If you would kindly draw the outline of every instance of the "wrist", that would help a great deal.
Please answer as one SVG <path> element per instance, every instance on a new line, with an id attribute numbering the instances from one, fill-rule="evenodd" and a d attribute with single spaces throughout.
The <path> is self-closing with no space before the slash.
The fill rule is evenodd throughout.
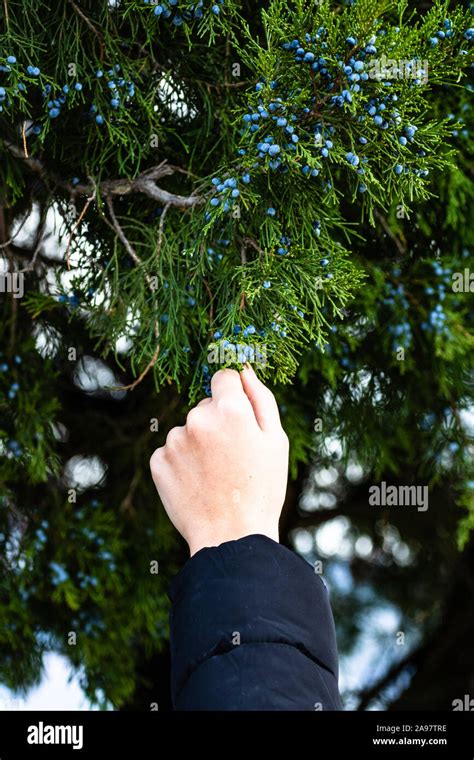
<path id="1" fill-rule="evenodd" d="M 227 542 L 241 539 L 250 535 L 263 535 L 279 543 L 279 536 L 278 523 L 270 525 L 266 524 L 260 525 L 254 525 L 216 528 L 215 526 L 199 531 L 194 531 L 193 534 L 186 538 L 190 552 L 190 556 L 192 556 L 202 549 L 205 548 L 215 547 Z"/>

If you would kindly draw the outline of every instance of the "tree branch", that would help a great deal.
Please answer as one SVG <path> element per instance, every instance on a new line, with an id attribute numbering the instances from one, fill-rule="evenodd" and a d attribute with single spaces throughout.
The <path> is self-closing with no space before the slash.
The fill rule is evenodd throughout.
<path id="1" fill-rule="evenodd" d="M 164 161 L 156 166 L 141 173 L 134 179 L 127 178 L 106 180 L 96 186 L 97 192 L 109 196 L 122 196 L 136 193 L 140 193 L 164 205 L 186 210 L 191 209 L 204 202 L 204 198 L 194 194 L 187 196 L 177 195 L 164 190 L 156 185 L 156 180 L 166 176 L 173 175 L 179 169 Z M 64 189 L 72 195 L 91 195 L 95 188 L 94 184 L 82 183 L 75 185 L 60 178 L 49 174 L 45 165 L 41 160 L 30 156 L 26 157 L 19 147 L 11 143 L 5 142 L 6 147 L 13 156 L 22 160 L 29 169 L 46 179 L 52 180 L 55 186 Z"/>
<path id="2" fill-rule="evenodd" d="M 392 230 L 384 216 L 375 208 L 375 215 L 379 221 L 386 233 L 395 244 L 399 252 L 402 256 L 406 254 L 406 248 L 398 237 Z"/>

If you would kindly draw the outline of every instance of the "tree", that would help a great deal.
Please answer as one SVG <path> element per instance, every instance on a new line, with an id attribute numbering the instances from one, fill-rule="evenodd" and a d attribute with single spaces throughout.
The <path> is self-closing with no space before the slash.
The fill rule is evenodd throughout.
<path id="1" fill-rule="evenodd" d="M 221 366 L 240 367 L 248 359 L 275 390 L 291 445 L 291 481 L 282 524 L 286 542 L 304 525 L 313 527 L 337 513 L 353 516 L 354 534 L 378 534 L 371 554 L 353 561 L 353 574 L 369 573 L 375 591 L 403 601 L 404 591 L 396 573 L 386 591 L 387 565 L 396 570 L 396 557 L 380 545 L 384 534 L 368 502 L 367 487 L 381 480 L 400 486 L 427 485 L 432 504 L 448 504 L 440 520 L 432 511 L 382 512 L 384 525 L 400 522 L 407 545 L 418 546 L 425 530 L 434 536 L 433 566 L 446 567 L 468 542 L 474 519 L 472 496 L 472 294 L 472 108 L 472 7 L 461 3 L 358 0 L 350 3 L 271 0 L 262 8 L 251 2 L 164 2 L 64 0 L 53 8 L 42 0 L 6 1 L 2 9 L 0 52 L 1 216 L 4 348 L 0 366 L 2 602 L 0 677 L 9 687 L 25 688 L 40 677 L 42 653 L 50 648 L 62 651 L 81 672 L 90 699 L 123 707 L 166 702 L 166 584 L 186 557 L 157 501 L 147 470 L 148 456 L 200 395 L 208 392 L 211 373 Z M 358 625 L 343 601 L 334 600 L 344 650 L 354 646 Z M 427 576 L 417 601 L 428 610 L 422 636 L 437 628 L 436 593 Z M 311 468 L 330 470 L 336 486 L 313 493 L 305 484 Z M 297 502 L 302 492 L 319 510 L 302 514 Z M 356 467 L 362 472 L 357 490 L 348 476 Z M 416 604 L 408 604 L 407 619 L 416 620 Z M 402 572 L 416 574 L 420 557 Z"/>

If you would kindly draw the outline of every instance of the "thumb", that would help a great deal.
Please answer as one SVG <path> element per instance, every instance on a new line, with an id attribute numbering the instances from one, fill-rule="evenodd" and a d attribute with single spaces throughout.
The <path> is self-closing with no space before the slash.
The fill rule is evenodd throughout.
<path id="1" fill-rule="evenodd" d="M 281 427 L 279 412 L 276 400 L 273 394 L 258 378 L 251 365 L 247 363 L 240 374 L 243 389 L 251 404 L 258 424 L 263 431 L 273 430 Z"/>

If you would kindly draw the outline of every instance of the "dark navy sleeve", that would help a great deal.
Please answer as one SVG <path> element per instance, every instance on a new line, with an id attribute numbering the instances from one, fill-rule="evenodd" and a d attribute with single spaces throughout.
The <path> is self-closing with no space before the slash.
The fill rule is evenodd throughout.
<path id="1" fill-rule="evenodd" d="M 325 585 L 309 564 L 290 550 L 263 535 L 252 535 L 217 547 L 202 549 L 191 558 L 172 582 L 169 593 L 172 604 L 170 622 L 172 671 L 171 683 L 174 708 L 178 710 L 250 710 L 305 711 L 342 709 L 338 688 L 338 664 L 334 623 Z"/>

